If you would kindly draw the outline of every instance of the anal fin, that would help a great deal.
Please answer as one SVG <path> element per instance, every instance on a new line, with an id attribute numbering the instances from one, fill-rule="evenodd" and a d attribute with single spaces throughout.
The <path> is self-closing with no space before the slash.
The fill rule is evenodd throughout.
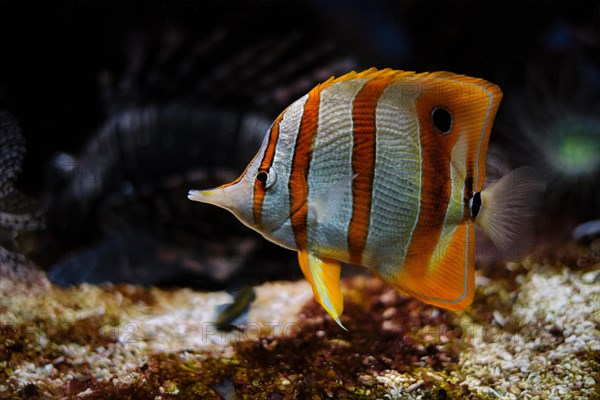
<path id="1" fill-rule="evenodd" d="M 339 279 L 340 279 L 341 264 L 337 261 L 333 260 L 323 260 L 313 254 L 306 251 L 300 251 L 298 255 L 300 266 L 307 280 L 311 285 L 313 292 L 315 298 L 336 322 L 343 329 L 347 330 L 342 324 L 339 318 L 343 311 L 343 296 L 341 292 Z"/>
<path id="2" fill-rule="evenodd" d="M 396 272 L 389 268 L 377 271 L 380 277 L 398 290 L 429 304 L 442 308 L 452 310 L 462 310 L 466 308 L 472 303 L 474 295 L 474 260 L 475 240 L 473 222 L 467 221 L 440 239 L 439 244 L 432 254 L 408 254 L 404 266 L 399 266 Z"/>

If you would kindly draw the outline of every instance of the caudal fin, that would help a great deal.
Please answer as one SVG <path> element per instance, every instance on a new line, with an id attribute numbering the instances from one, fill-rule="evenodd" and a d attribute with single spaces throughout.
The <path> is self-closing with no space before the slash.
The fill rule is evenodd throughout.
<path id="1" fill-rule="evenodd" d="M 540 181 L 534 168 L 528 167 L 523 167 L 512 171 L 486 189 L 481 192 L 481 209 L 475 221 L 491 239 L 501 252 L 504 257 L 511 261 L 515 261 L 523 259 L 533 243 L 533 219 L 536 214 L 544 184 Z"/>

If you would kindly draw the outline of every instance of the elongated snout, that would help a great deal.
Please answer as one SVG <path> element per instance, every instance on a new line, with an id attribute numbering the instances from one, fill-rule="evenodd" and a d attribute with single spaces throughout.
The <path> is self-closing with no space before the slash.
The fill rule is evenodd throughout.
<path id="1" fill-rule="evenodd" d="M 188 194 L 188 199 L 195 201 L 215 205 L 223 208 L 230 209 L 232 205 L 231 199 L 228 194 L 224 188 L 213 188 L 215 189 L 203 190 L 190 190 Z"/>
<path id="2" fill-rule="evenodd" d="M 231 183 L 213 189 L 205 190 L 190 190 L 188 194 L 188 198 L 194 201 L 211 204 L 228 210 L 236 216 L 241 222 L 253 229 L 253 186 L 251 181 L 243 177 Z"/>
<path id="3" fill-rule="evenodd" d="M 243 204 L 247 201 L 246 197 L 251 196 L 251 186 L 242 179 L 233 184 L 224 185 L 216 188 L 205 190 L 190 190 L 188 194 L 188 198 L 194 201 L 211 204 L 217 206 L 233 211 L 238 210 L 241 204 Z"/>

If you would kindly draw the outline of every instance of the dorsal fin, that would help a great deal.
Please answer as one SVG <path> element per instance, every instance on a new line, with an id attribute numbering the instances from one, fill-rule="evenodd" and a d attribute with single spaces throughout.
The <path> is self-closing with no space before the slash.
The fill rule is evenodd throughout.
<path id="1" fill-rule="evenodd" d="M 495 85 L 483 79 L 471 77 L 464 75 L 446 71 L 416 73 L 415 71 L 410 71 L 396 70 L 388 68 L 384 69 L 371 68 L 360 72 L 352 71 L 344 75 L 337 77 L 331 77 L 326 81 L 314 87 L 311 91 L 322 90 L 330 86 L 340 82 L 349 81 L 357 79 L 387 79 L 391 78 L 395 81 L 408 80 L 406 81 L 424 78 L 436 78 L 470 84 L 485 88 L 494 93 L 498 98 L 501 94 L 500 89 Z"/>

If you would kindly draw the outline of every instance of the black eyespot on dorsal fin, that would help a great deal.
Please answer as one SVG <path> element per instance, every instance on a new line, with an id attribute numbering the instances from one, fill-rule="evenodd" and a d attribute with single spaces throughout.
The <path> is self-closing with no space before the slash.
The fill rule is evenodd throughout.
<path id="1" fill-rule="evenodd" d="M 453 122 L 452 114 L 446 109 L 437 107 L 432 110 L 431 115 L 431 119 L 434 126 L 440 133 L 445 135 L 449 134 L 452 128 Z"/>

